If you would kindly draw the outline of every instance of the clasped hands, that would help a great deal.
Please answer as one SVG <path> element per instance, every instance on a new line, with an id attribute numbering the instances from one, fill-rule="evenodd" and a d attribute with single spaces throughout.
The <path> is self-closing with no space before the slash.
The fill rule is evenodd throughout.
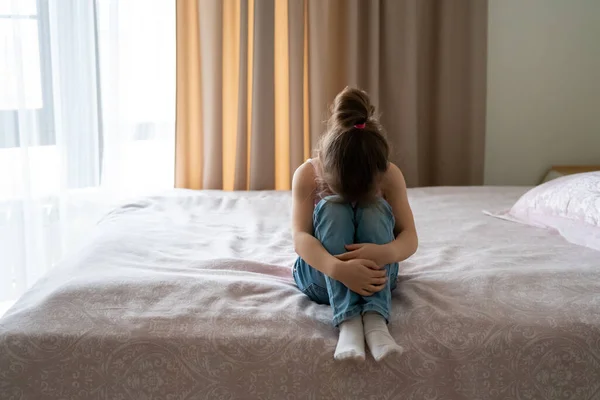
<path id="1" fill-rule="evenodd" d="M 385 268 L 386 250 L 385 246 L 369 243 L 363 243 L 361 244 L 353 244 L 345 246 L 348 251 L 344 253 L 335 256 L 338 261 L 333 270 L 332 278 L 342 283 L 352 291 L 362 296 L 369 296 L 382 290 L 386 287 L 387 279 L 387 272 Z"/>

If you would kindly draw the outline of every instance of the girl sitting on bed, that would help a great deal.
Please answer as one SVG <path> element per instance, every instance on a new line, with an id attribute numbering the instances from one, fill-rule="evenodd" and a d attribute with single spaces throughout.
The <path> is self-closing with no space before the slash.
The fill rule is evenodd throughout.
<path id="1" fill-rule="evenodd" d="M 400 354 L 402 349 L 389 334 L 387 323 L 390 315 L 391 291 L 395 288 L 398 271 L 398 263 L 410 257 L 417 249 L 417 235 L 411 209 L 409 205 L 404 177 L 397 166 L 388 161 L 389 146 L 381 126 L 374 115 L 374 109 L 367 94 L 361 90 L 346 88 L 336 96 L 329 120 L 314 159 L 310 159 L 296 170 L 293 180 L 293 233 L 295 249 L 299 256 L 294 267 L 294 278 L 300 290 L 317 303 L 330 304 L 333 310 L 333 324 L 341 329 L 334 356 L 336 360 L 365 360 L 365 339 L 373 357 L 379 361 L 392 354 Z"/>

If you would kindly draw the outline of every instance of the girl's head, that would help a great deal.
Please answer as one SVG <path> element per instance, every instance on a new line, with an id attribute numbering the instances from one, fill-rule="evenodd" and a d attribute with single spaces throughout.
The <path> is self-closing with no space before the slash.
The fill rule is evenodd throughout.
<path id="1" fill-rule="evenodd" d="M 322 167 L 323 175 L 321 179 L 333 192 L 339 195 L 346 201 L 367 202 L 372 200 L 379 189 L 380 180 L 388 166 L 389 146 L 384 134 L 382 127 L 374 115 L 375 109 L 371 103 L 368 94 L 361 90 L 347 87 L 336 96 L 327 125 L 327 131 L 323 134 L 317 152 Z"/>

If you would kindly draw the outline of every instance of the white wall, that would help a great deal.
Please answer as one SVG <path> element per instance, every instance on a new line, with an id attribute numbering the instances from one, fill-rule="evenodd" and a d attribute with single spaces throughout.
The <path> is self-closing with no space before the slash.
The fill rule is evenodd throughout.
<path id="1" fill-rule="evenodd" d="M 489 0 L 488 63 L 488 78 L 485 183 L 495 185 L 532 185 L 538 183 L 550 166 L 560 164 L 600 164 L 600 0 Z"/>

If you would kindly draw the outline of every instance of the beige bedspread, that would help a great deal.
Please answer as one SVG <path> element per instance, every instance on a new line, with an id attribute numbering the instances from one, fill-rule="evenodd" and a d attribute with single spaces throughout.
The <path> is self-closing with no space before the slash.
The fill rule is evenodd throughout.
<path id="1" fill-rule="evenodd" d="M 501 188 L 412 189 L 410 195 L 420 236 L 420 251 L 401 266 L 400 284 L 394 294 L 391 333 L 407 351 L 402 357 L 378 365 L 371 359 L 362 364 L 333 362 L 337 331 L 330 325 L 331 309 L 311 302 L 294 287 L 290 268 L 294 259 L 289 226 L 290 197 L 288 193 L 234 193 L 178 191 L 117 209 L 99 225 L 89 245 L 69 258 L 25 295 L 0 321 L 0 399 L 505 399 L 600 399 L 600 252 L 569 244 L 556 234 L 486 216 L 480 211 L 506 209 L 525 190 Z"/>

